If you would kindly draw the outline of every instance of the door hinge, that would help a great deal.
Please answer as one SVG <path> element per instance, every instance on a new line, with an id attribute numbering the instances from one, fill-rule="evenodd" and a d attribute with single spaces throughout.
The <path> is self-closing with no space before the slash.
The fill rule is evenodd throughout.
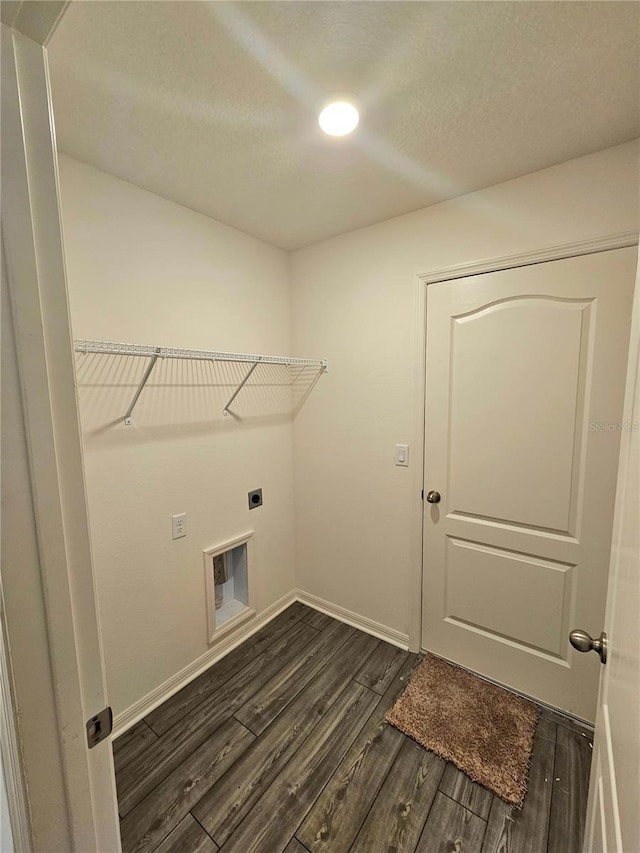
<path id="1" fill-rule="evenodd" d="M 98 714 L 87 721 L 86 726 L 88 748 L 92 748 L 110 735 L 112 730 L 113 720 L 113 716 L 111 707 L 107 707 Z"/>

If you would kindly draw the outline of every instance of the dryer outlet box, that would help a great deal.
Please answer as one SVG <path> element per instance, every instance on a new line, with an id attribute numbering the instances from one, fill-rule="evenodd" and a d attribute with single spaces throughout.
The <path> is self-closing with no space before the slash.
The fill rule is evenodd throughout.
<path id="1" fill-rule="evenodd" d="M 263 501 L 262 492 L 262 488 L 248 492 L 248 504 L 250 510 L 254 509 L 262 505 Z"/>

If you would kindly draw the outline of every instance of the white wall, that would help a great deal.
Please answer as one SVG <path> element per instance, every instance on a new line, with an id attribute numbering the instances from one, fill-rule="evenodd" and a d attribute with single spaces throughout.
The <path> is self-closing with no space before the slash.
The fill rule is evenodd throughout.
<path id="1" fill-rule="evenodd" d="M 145 365 L 138 359 L 83 354 L 76 359 L 89 505 L 110 703 L 116 716 L 207 651 L 205 588 L 202 550 L 255 528 L 254 604 L 260 612 L 294 588 L 292 425 L 286 393 L 272 384 L 283 376 L 266 372 L 267 387 L 247 389 L 234 408 L 244 419 L 222 418 L 222 404 L 244 366 L 215 367 L 203 362 L 160 362 L 136 409 L 134 426 L 125 426 L 121 420 Z M 291 306 L 287 254 L 215 221 L 61 155 L 61 198 L 74 337 L 282 355 L 290 352 Z M 171 540 L 171 515 L 187 512 L 188 537 Z M 264 507 L 248 512 L 247 490 L 263 487 Z"/>
<path id="2" fill-rule="evenodd" d="M 394 443 L 412 442 L 412 459 L 418 460 L 414 419 L 416 307 L 416 277 L 428 271 L 638 228 L 638 142 L 632 142 L 563 164 L 294 252 L 292 259 L 294 305 L 293 350 L 329 358 L 330 370 L 295 421 L 296 570 L 299 588 L 408 635 L 410 606 L 419 600 L 415 553 L 415 505 L 419 498 L 413 470 L 394 466 Z"/>
<path id="3" fill-rule="evenodd" d="M 200 656 L 207 649 L 202 550 L 256 527 L 255 601 L 259 612 L 296 586 L 405 635 L 409 633 L 409 608 L 419 602 L 414 551 L 416 492 L 414 470 L 393 466 L 393 444 L 411 441 L 414 464 L 418 456 L 414 433 L 416 276 L 432 269 L 638 228 L 638 143 L 629 143 L 300 250 L 291 256 L 202 216 L 65 157 L 61 157 L 62 202 L 73 328 L 76 337 L 329 358 L 330 368 L 292 421 L 278 388 L 250 389 L 237 404 L 244 420 L 222 419 L 221 410 L 228 388 L 220 387 L 220 368 L 190 363 L 160 363 L 136 410 L 133 427 L 120 423 L 143 368 L 131 359 L 79 355 L 77 364 L 93 539 L 110 700 L 117 715 Z M 187 511 L 189 537 L 173 542 L 170 537 L 171 514 Z M 245 492 L 260 485 L 264 488 L 265 506 L 249 514 Z M 295 573 L 294 568 L 294 466 L 295 470 Z"/>

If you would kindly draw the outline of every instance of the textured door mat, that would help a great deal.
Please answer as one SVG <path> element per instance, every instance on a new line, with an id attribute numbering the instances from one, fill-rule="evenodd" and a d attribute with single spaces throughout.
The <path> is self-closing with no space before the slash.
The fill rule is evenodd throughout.
<path id="1" fill-rule="evenodd" d="M 428 749 L 454 764 L 474 781 L 478 782 L 509 803 L 521 806 L 526 794 L 530 759 L 539 710 L 535 704 L 431 655 L 427 656 L 413 674 L 405 690 L 386 717 L 387 721 Z"/>

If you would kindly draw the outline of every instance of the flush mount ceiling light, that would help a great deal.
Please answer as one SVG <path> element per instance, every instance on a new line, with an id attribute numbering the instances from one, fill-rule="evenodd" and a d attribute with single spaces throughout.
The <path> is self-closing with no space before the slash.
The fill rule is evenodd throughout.
<path id="1" fill-rule="evenodd" d="M 318 122 L 321 129 L 327 134 L 333 136 L 344 136 L 354 131 L 359 122 L 359 112 L 351 99 L 344 96 L 336 95 L 324 101 L 323 106 L 319 114 Z"/>

